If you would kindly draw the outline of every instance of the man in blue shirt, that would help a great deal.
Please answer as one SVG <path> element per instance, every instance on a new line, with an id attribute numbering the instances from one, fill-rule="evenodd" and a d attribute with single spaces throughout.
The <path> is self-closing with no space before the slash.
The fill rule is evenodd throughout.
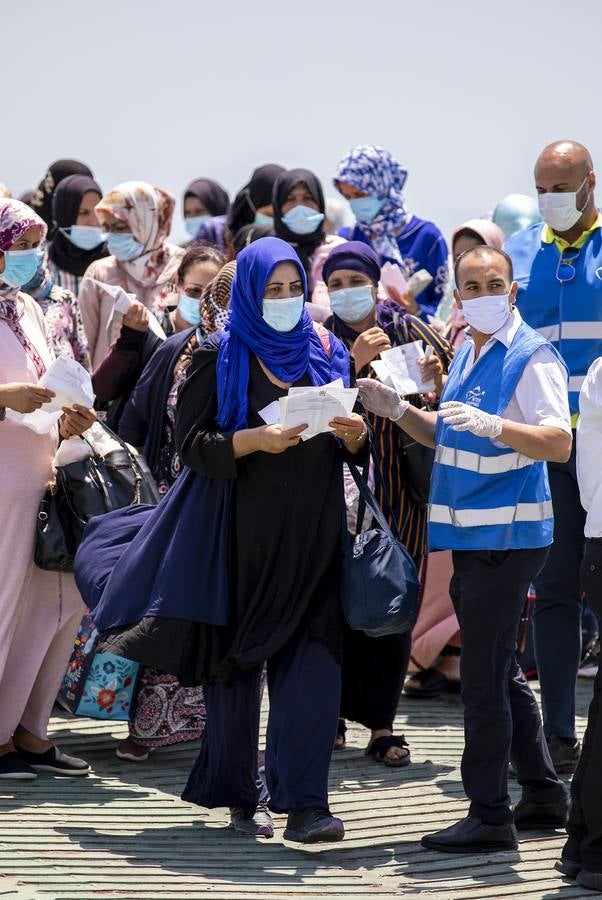
<path id="1" fill-rule="evenodd" d="M 590 155 L 585 147 L 572 141 L 560 141 L 545 147 L 535 165 L 535 180 L 543 222 L 519 232 L 508 241 L 505 248 L 512 260 L 518 285 L 517 306 L 525 321 L 544 336 L 559 350 L 569 369 L 569 394 L 573 429 L 577 423 L 579 393 L 589 366 L 602 352 L 602 218 L 595 203 L 594 192 L 596 180 Z M 583 534 L 585 514 L 580 501 L 576 473 L 576 442 L 568 463 L 550 463 L 549 473 L 555 521 L 554 542 L 544 569 L 535 581 L 536 597 L 534 620 L 535 649 L 542 694 L 544 728 L 553 761 L 558 772 L 574 772 L 581 752 L 575 728 L 575 686 L 581 651 L 581 624 L 582 608 L 579 569 L 583 553 Z"/>

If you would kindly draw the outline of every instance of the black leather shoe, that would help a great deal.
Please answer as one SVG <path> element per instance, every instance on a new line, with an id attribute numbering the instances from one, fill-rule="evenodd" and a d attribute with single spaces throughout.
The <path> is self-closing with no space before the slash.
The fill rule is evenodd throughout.
<path id="1" fill-rule="evenodd" d="M 562 739 L 552 735 L 547 741 L 549 750 L 555 770 L 559 774 L 565 774 L 572 773 L 576 770 L 581 754 L 581 746 L 580 742 L 576 740 L 571 744 Z"/>
<path id="2" fill-rule="evenodd" d="M 566 857 L 560 857 L 562 858 L 555 863 L 555 869 L 560 872 L 566 877 L 572 880 L 575 880 L 581 871 L 582 867 L 581 862 L 576 860 L 570 859 Z"/>
<path id="3" fill-rule="evenodd" d="M 231 826 L 240 833 L 261 837 L 268 839 L 273 838 L 274 834 L 273 822 L 265 802 L 260 802 L 255 808 L 243 807 L 236 807 L 230 808 Z"/>
<path id="4" fill-rule="evenodd" d="M 328 809 L 317 808 L 289 811 L 287 826 L 282 837 L 290 841 L 305 843 L 330 842 L 339 841 L 344 838 L 344 824 L 339 818 L 333 817 Z"/>
<path id="5" fill-rule="evenodd" d="M 580 886 L 602 893 L 602 873 L 598 873 L 592 872 L 582 869 L 576 877 L 576 881 Z"/>
<path id="6" fill-rule="evenodd" d="M 422 847 L 449 853 L 487 853 L 491 852 L 517 849 L 518 845 L 516 827 L 511 823 L 499 825 L 489 825 L 474 817 L 469 816 L 450 827 L 429 835 L 424 836 L 421 841 Z"/>
<path id="7" fill-rule="evenodd" d="M 569 802 L 567 797 L 553 803 L 538 803 L 526 800 L 520 800 L 513 809 L 514 823 L 518 831 L 531 830 L 554 830 L 564 828 L 568 818 L 568 812 Z"/>

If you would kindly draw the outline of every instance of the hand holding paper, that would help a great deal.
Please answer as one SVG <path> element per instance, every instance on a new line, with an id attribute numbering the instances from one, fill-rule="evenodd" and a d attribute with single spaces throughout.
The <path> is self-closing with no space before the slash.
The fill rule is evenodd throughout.
<path id="1" fill-rule="evenodd" d="M 402 396 L 407 396 L 412 394 L 429 392 L 435 389 L 435 382 L 433 378 L 423 381 L 424 370 L 419 361 L 425 358 L 421 341 L 415 341 L 382 352 L 380 360 L 373 361 L 371 365 L 380 381 L 396 390 Z"/>
<path id="2" fill-rule="evenodd" d="M 90 374 L 78 363 L 70 357 L 61 354 L 50 366 L 40 380 L 40 385 L 52 393 L 53 397 L 40 408 L 25 414 L 12 410 L 7 410 L 7 417 L 23 424 L 40 434 L 49 432 L 63 414 L 63 409 L 78 405 L 87 409 L 93 406 L 94 396 Z"/>
<path id="3" fill-rule="evenodd" d="M 357 389 L 344 388 L 342 380 L 338 380 L 329 384 L 318 387 L 289 388 L 288 397 L 280 398 L 280 419 L 283 427 L 287 429 L 303 424 L 307 424 L 307 428 L 301 435 L 302 440 L 307 440 L 319 434 L 333 432 L 330 423 L 337 418 L 350 418 L 357 396 Z"/>
<path id="4" fill-rule="evenodd" d="M 287 396 L 266 406 L 259 414 L 267 425 L 282 424 L 283 429 L 289 429 L 304 425 L 308 427 L 300 433 L 301 440 L 307 440 L 321 433 L 333 433 L 336 429 L 331 424 L 338 418 L 347 420 L 352 414 L 358 391 L 354 389 L 345 389 L 341 378 L 329 384 L 319 387 L 290 388 Z"/>
<path id="5" fill-rule="evenodd" d="M 120 285 L 113 285 L 93 279 L 100 288 L 113 299 L 113 306 L 111 314 L 107 323 L 107 331 L 111 339 L 114 324 L 117 318 L 116 314 L 120 314 L 124 316 L 128 314 L 136 298 L 135 294 L 126 292 Z M 166 335 L 163 329 L 154 315 L 150 311 L 147 321 L 147 327 L 162 340 L 166 340 Z M 139 328 L 136 330 L 146 330 L 146 328 Z"/>

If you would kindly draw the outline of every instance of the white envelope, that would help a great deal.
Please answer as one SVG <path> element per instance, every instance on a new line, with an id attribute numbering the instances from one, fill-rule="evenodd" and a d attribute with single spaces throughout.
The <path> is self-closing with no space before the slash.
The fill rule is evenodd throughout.
<path id="1" fill-rule="evenodd" d="M 417 362 L 425 356 L 421 341 L 416 341 L 396 347 L 381 352 L 379 360 L 372 361 L 371 365 L 379 379 L 390 386 L 394 387 L 401 396 L 406 396 L 418 393 L 426 393 L 435 389 L 434 380 L 422 381 L 423 371 Z"/>
<path id="2" fill-rule="evenodd" d="M 309 426 L 301 435 L 302 440 L 307 440 L 319 434 L 333 432 L 328 424 L 334 417 L 349 417 L 353 411 L 358 392 L 357 388 L 345 388 L 341 378 L 327 385 L 313 387 L 291 388 L 286 397 L 280 398 L 280 420 L 284 428 L 292 428 L 305 423 Z"/>

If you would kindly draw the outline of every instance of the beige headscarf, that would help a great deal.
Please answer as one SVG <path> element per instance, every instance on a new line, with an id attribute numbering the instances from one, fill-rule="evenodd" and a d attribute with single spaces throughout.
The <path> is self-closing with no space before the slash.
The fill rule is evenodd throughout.
<path id="1" fill-rule="evenodd" d="M 96 213 L 108 212 L 126 224 L 134 237 L 144 248 L 144 252 L 139 258 L 119 264 L 134 278 L 143 283 L 155 282 L 170 260 L 170 246 L 167 241 L 171 226 L 175 204 L 175 198 L 165 190 L 141 181 L 131 181 L 120 184 L 104 196 L 96 207 Z"/>

